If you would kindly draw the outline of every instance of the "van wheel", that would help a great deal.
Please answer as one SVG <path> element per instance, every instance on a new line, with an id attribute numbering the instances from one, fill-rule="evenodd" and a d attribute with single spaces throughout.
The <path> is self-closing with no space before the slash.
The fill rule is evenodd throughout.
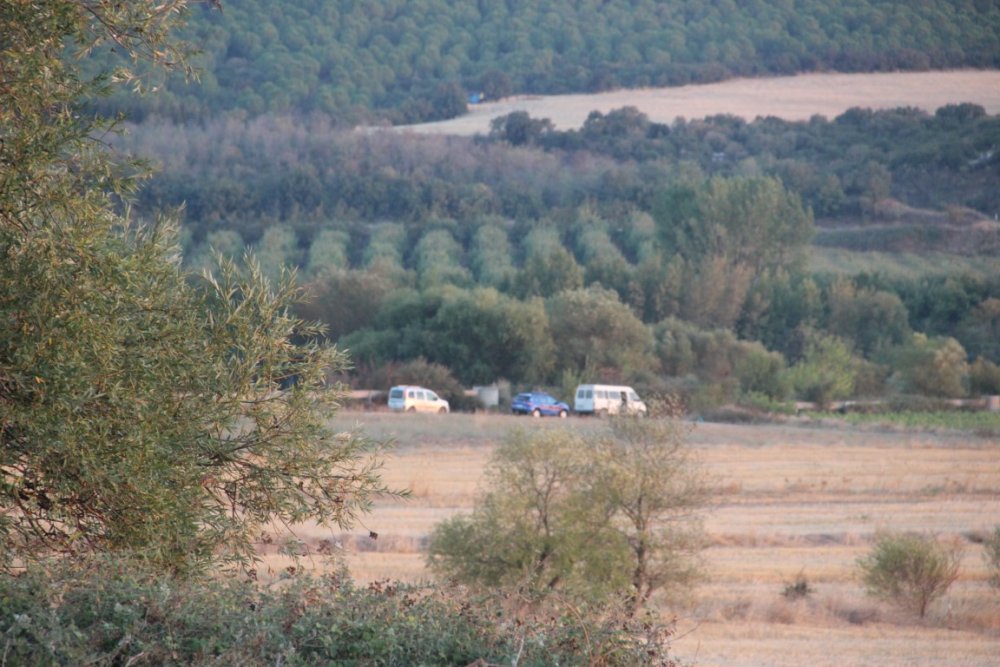
<path id="1" fill-rule="evenodd" d="M 563 419 L 567 418 L 568 414 L 567 411 L 563 410 L 561 410 L 558 416 Z"/>
<path id="2" fill-rule="evenodd" d="M 541 415 L 540 410 L 536 408 L 531 413 L 532 417 L 539 418 Z"/>
<path id="3" fill-rule="evenodd" d="M 412 406 L 405 411 L 410 412 L 412 412 L 411 413 L 416 411 L 416 408 Z"/>

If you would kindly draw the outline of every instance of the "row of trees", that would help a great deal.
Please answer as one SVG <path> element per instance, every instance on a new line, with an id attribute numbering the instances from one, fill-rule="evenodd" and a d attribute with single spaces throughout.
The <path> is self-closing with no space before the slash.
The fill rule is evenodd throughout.
<path id="1" fill-rule="evenodd" d="M 956 338 L 915 333 L 907 326 L 905 311 L 894 295 L 859 289 L 846 280 L 830 285 L 827 312 L 784 331 L 780 347 L 770 348 L 757 341 L 738 338 L 731 329 L 699 326 L 672 316 L 646 325 L 612 291 L 596 286 L 561 291 L 548 297 L 519 300 L 488 288 L 462 289 L 451 287 L 421 291 L 407 289 L 390 292 L 353 294 L 341 303 L 335 295 L 348 284 L 331 276 L 335 288 L 302 307 L 308 316 L 321 318 L 350 310 L 345 303 L 364 304 L 367 313 L 352 320 L 359 328 L 338 340 L 353 353 L 358 384 L 379 387 L 393 379 L 415 381 L 431 377 L 456 399 L 461 387 L 507 379 L 519 386 L 544 385 L 557 387 L 562 395 L 570 396 L 578 383 L 600 377 L 610 382 L 627 381 L 648 391 L 683 394 L 700 408 L 753 396 L 779 402 L 794 397 L 823 403 L 848 397 L 917 394 L 936 397 L 956 397 L 1000 391 L 1000 371 L 994 361 L 979 354 L 971 364 L 969 353 Z M 429 364 L 448 371 L 445 375 L 407 372 L 405 364 Z M 997 321 L 995 315 L 984 328 L 995 341 Z M 333 311 L 326 310 L 331 302 L 343 304 Z"/>
<path id="2" fill-rule="evenodd" d="M 994 3 L 966 0 L 926 3 L 864 1 L 831 6 L 818 0 L 783 3 L 694 0 L 666 3 L 648 0 L 459 3 L 436 0 L 332 3 L 315 0 L 286 1 L 279 12 L 264 0 L 230 0 L 220 12 L 210 3 L 193 8 L 187 37 L 203 51 L 197 63 L 203 70 L 200 86 L 169 78 L 162 93 L 153 98 L 116 97 L 100 108 L 128 109 L 134 117 L 151 114 L 181 119 L 204 119 L 236 108 L 252 115 L 268 112 L 321 112 L 348 123 L 376 116 L 406 123 L 463 113 L 466 91 L 483 91 L 489 99 L 517 93 L 556 93 L 708 82 L 730 77 L 821 70 L 860 71 L 997 66 L 1000 43 L 995 27 L 1000 19 Z"/>
<path id="3" fill-rule="evenodd" d="M 465 138 L 376 133 L 367 135 L 339 132 L 324 118 L 271 117 L 248 121 L 232 117 L 194 127 L 150 122 L 130 128 L 130 135 L 115 143 L 123 149 L 158 159 L 163 169 L 142 191 L 139 203 L 143 211 L 185 203 L 184 220 L 197 240 L 219 227 L 236 227 L 252 244 L 267 226 L 283 221 L 295 226 L 307 244 L 317 229 L 332 222 L 392 220 L 415 223 L 436 219 L 472 220 L 489 215 L 534 220 L 586 203 L 619 211 L 627 207 L 649 208 L 665 185 L 683 176 L 767 176 L 779 179 L 822 220 L 906 223 L 895 247 L 928 248 L 951 242 L 961 252 L 997 252 L 997 239 L 968 228 L 968 223 L 1000 212 L 1000 196 L 991 185 L 1000 177 L 1000 152 L 995 150 L 1000 120 L 973 104 L 945 106 L 931 114 L 912 109 L 876 111 L 855 108 L 831 120 L 787 121 L 771 118 L 746 121 L 728 115 L 655 124 L 633 108 L 592 114 L 579 130 L 554 131 L 548 122 L 519 112 L 496 120 L 488 141 Z M 871 234 L 850 230 L 851 236 L 826 236 L 822 242 L 858 248 L 878 240 Z M 940 236 L 921 242 L 918 232 L 942 225 L 963 226 L 960 244 Z M 886 198 L 942 212 L 937 218 L 883 207 Z M 882 240 L 881 249 L 895 249 Z"/>

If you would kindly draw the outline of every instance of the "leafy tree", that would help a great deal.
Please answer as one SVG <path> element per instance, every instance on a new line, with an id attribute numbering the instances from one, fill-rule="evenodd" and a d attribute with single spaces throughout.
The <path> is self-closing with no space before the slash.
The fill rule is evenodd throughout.
<path id="1" fill-rule="evenodd" d="M 490 126 L 490 136 L 516 146 L 520 146 L 537 143 L 548 133 L 555 129 L 550 119 L 534 119 L 525 111 L 516 111 L 507 115 L 492 119 Z"/>
<path id="2" fill-rule="evenodd" d="M 539 252 L 531 254 L 514 280 L 514 293 L 524 298 L 536 296 L 548 297 L 564 291 L 578 289 L 583 286 L 583 271 L 570 252 L 561 246 L 553 247 L 546 255 Z"/>
<path id="3" fill-rule="evenodd" d="M 932 396 L 954 398 L 966 395 L 965 381 L 970 371 L 966 353 L 959 342 L 953 338 L 932 338 L 915 332 L 908 344 L 898 349 L 894 354 L 893 367 L 896 371 L 896 381 L 904 392 L 917 393 Z"/>
<path id="4" fill-rule="evenodd" d="M 708 499 L 707 488 L 694 463 L 686 443 L 686 428 L 678 421 L 660 416 L 649 419 L 619 417 L 612 420 L 610 433 L 593 442 L 594 493 L 598 503 L 607 503 L 610 512 L 617 520 L 612 522 L 612 529 L 628 546 L 627 567 L 631 569 L 627 608 L 633 615 L 647 603 L 654 592 L 666 589 L 667 594 L 675 594 L 690 587 L 700 577 L 697 556 L 703 544 L 699 514 Z M 653 405 L 654 412 L 664 407 Z"/>
<path id="5" fill-rule="evenodd" d="M 536 598 L 560 589 L 584 597 L 603 597 L 611 589 L 625 585 L 627 573 L 609 568 L 609 564 L 622 558 L 624 546 L 620 541 L 607 539 L 605 509 L 582 494 L 587 472 L 585 444 L 578 435 L 566 430 L 531 433 L 519 430 L 512 432 L 496 450 L 485 473 L 485 491 L 477 501 L 471 515 L 459 515 L 434 527 L 428 548 L 428 565 L 441 577 L 471 584 L 520 590 Z"/>
<path id="6" fill-rule="evenodd" d="M 803 358 L 787 370 L 786 378 L 796 395 L 803 399 L 816 402 L 820 407 L 826 407 L 831 402 L 849 397 L 853 392 L 857 375 L 856 360 L 846 343 L 836 337 L 816 332 L 807 332 Z"/>
<path id="7" fill-rule="evenodd" d="M 84 77 L 74 53 L 108 44 L 155 65 L 177 54 L 168 34 L 186 3 L 54 1 L 43 3 L 5 3 L 0 10 L 0 85 L 5 97 L 0 118 L 0 306 L 0 559 L 4 566 L 54 554 L 73 556 L 96 551 L 131 552 L 161 568 L 184 572 L 219 560 L 247 564 L 260 533 L 276 522 L 314 521 L 346 526 L 381 488 L 369 442 L 358 436 L 334 439 L 323 425 L 334 393 L 320 390 L 325 366 L 342 367 L 345 356 L 314 342 L 320 330 L 287 314 L 297 292 L 289 280 L 268 284 L 256 262 L 248 261 L 245 279 L 232 262 L 222 261 L 220 275 L 191 283 L 181 270 L 170 223 L 143 224 L 131 218 L 125 205 L 132 183 L 95 138 L 106 123 L 78 111 L 79 96 L 102 92 L 110 77 Z"/>
<path id="8" fill-rule="evenodd" d="M 878 536 L 870 553 L 858 560 L 858 567 L 867 590 L 871 595 L 894 603 L 917 614 L 923 619 L 930 604 L 945 593 L 958 576 L 963 550 L 958 540 L 947 545 L 928 535 L 886 533 Z"/>
<path id="9" fill-rule="evenodd" d="M 282 272 L 299 266 L 301 253 L 299 249 L 297 236 L 293 230 L 286 225 L 268 227 L 255 248 L 255 253 L 261 266 L 264 276 L 273 282 L 277 282 Z"/>
<path id="10" fill-rule="evenodd" d="M 839 280 L 831 286 L 828 299 L 829 315 L 826 328 L 829 332 L 853 343 L 854 349 L 869 358 L 903 343 L 909 333 L 906 310 L 899 296 L 885 291 L 857 287 L 849 281 Z"/>
<path id="11" fill-rule="evenodd" d="M 560 292 L 546 301 L 546 307 L 552 339 L 555 345 L 555 371 L 588 372 L 610 371 L 624 375 L 652 367 L 653 340 L 650 330 L 619 299 L 615 292 L 597 287 Z"/>
<path id="12" fill-rule="evenodd" d="M 682 428 L 672 422 L 655 417 L 647 420 L 614 420 L 606 431 L 584 435 L 563 429 L 529 433 L 515 430 L 495 452 L 486 473 L 486 487 L 471 515 L 455 517 L 436 526 L 430 540 L 428 562 L 437 575 L 474 585 L 523 591 L 536 599 L 558 592 L 598 602 L 622 601 L 631 615 L 638 611 L 655 591 L 669 587 L 674 593 L 695 583 L 697 570 L 694 556 L 700 547 L 698 514 L 706 499 L 706 490 L 689 457 Z"/>
<path id="13" fill-rule="evenodd" d="M 802 264 L 806 246 L 812 235 L 812 219 L 796 195 L 787 191 L 780 182 L 769 178 L 715 178 L 698 187 L 676 186 L 663 193 L 654 206 L 653 215 L 656 220 L 660 244 L 668 258 L 680 257 L 684 283 L 680 316 L 703 326 L 732 326 L 738 318 L 751 285 L 766 272 L 793 270 Z"/>

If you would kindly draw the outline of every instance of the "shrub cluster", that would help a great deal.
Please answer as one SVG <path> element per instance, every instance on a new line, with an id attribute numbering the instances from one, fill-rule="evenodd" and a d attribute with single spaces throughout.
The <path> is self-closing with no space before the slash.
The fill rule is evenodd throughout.
<path id="1" fill-rule="evenodd" d="M 497 598 L 467 598 L 433 589 L 383 583 L 359 589 L 343 578 L 298 576 L 269 587 L 252 581 L 170 579 L 124 564 L 106 560 L 81 568 L 33 569 L 20 576 L 0 576 L 0 624 L 3 634 L 5 664 L 81 664 L 100 665 L 151 664 L 224 665 L 429 665 L 506 664 L 537 665 L 578 664 L 582 658 L 604 665 L 669 664 L 665 641 L 649 641 L 653 626 L 603 619 L 583 620 L 568 613 L 539 621 L 512 617 Z"/>

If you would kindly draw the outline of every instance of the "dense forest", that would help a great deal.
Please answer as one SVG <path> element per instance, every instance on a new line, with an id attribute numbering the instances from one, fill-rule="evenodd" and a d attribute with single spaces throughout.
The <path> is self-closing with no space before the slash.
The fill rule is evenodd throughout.
<path id="1" fill-rule="evenodd" d="M 591 116 L 580 130 L 555 131 L 547 121 L 517 113 L 497 120 L 489 137 L 457 138 L 390 132 L 344 132 L 322 117 L 300 122 L 288 117 L 232 118 L 195 127 L 151 122 L 135 127 L 121 147 L 156 158 L 162 170 L 139 194 L 139 208 L 149 212 L 183 204 L 185 260 L 191 269 L 211 268 L 213 248 L 234 257 L 251 245 L 264 270 L 276 278 L 283 265 L 296 267 L 312 298 L 300 312 L 328 324 L 330 338 L 349 348 L 356 365 L 353 383 L 380 386 L 408 371 L 434 375 L 438 385 L 457 387 L 506 379 L 517 385 L 568 387 L 587 376 L 627 380 L 648 389 L 681 392 L 707 404 L 749 396 L 771 400 L 913 393 L 948 396 L 996 390 L 1000 375 L 1000 273 L 948 273 L 914 278 L 875 272 L 847 276 L 814 272 L 808 258 L 817 245 L 994 259 L 1000 254 L 1000 230 L 990 215 L 996 208 L 1000 120 L 974 105 L 960 103 L 929 114 L 910 109 L 875 112 L 855 108 L 834 119 L 787 122 L 772 118 L 746 122 L 729 115 L 657 125 L 631 108 Z"/>
<path id="2" fill-rule="evenodd" d="M 833 3 L 818 0 L 600 0 L 522 0 L 463 2 L 440 0 L 288 0 L 279 4 L 256 0 L 226 0 L 223 4 L 205 2 L 192 7 L 185 35 L 199 51 L 200 82 L 168 77 L 156 96 L 134 97 L 124 91 L 94 104 L 107 111 L 127 110 L 133 120 L 156 114 L 177 121 L 207 119 L 235 109 L 248 114 L 320 112 L 346 125 L 382 117 L 393 122 L 413 122 L 454 116 L 464 112 L 467 92 L 483 93 L 488 100 L 514 93 L 594 92 L 621 87 L 664 86 L 717 81 L 728 77 L 770 75 L 825 70 L 856 72 L 1000 66 L 1000 6 L 991 0 L 855 0 Z"/>
<path id="3" fill-rule="evenodd" d="M 200 82 L 165 77 L 155 96 L 112 96 L 90 104 L 100 111 L 125 113 L 131 124 L 115 148 L 150 158 L 159 170 L 135 195 L 135 209 L 145 217 L 176 209 L 183 223 L 182 260 L 192 272 L 217 266 L 217 253 L 239 258 L 247 247 L 273 281 L 289 266 L 310 298 L 299 314 L 325 323 L 328 338 L 351 352 L 353 385 L 378 388 L 406 379 L 431 383 L 458 400 L 463 386 L 507 380 L 515 387 L 548 386 L 564 394 L 583 379 L 626 380 L 645 390 L 682 393 L 694 405 L 875 396 L 958 397 L 1000 391 L 1000 190 L 1000 118 L 961 100 L 930 113 L 910 108 L 876 111 L 856 107 L 835 118 L 745 120 L 725 115 L 656 123 L 632 107 L 592 114 L 579 129 L 557 131 L 549 120 L 518 112 L 495 120 L 487 137 L 463 138 L 355 128 L 445 118 L 466 112 L 468 96 L 596 91 L 619 87 L 672 85 L 808 71 L 866 71 L 1000 66 L 1000 8 L 994 2 L 845 2 L 727 0 L 564 2 L 323 2 L 296 0 L 273 7 L 255 0 L 193 6 L 185 36 L 199 49 Z M 863 269 L 819 270 L 816 259 L 836 253 L 862 259 Z M 878 263 L 872 250 L 903 258 L 914 268 L 903 273 Z"/>

